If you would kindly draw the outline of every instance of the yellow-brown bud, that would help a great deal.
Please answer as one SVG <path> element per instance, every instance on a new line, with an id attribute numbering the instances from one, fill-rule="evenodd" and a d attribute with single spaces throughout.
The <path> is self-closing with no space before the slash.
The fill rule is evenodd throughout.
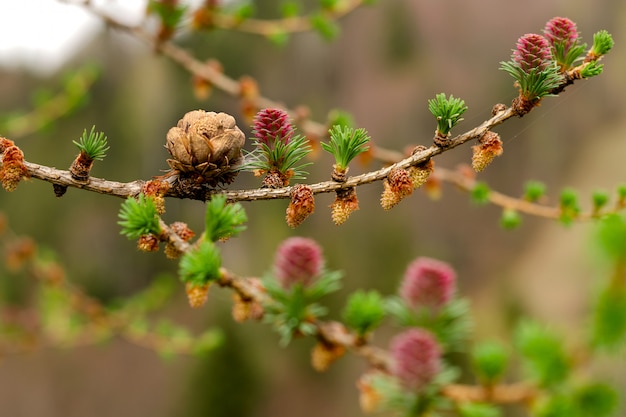
<path id="1" fill-rule="evenodd" d="M 323 372 L 327 370 L 332 363 L 344 355 L 346 350 L 344 346 L 319 341 L 314 347 L 311 353 L 311 361 L 313 368 L 319 372 Z"/>
<path id="2" fill-rule="evenodd" d="M 195 308 L 199 308 L 203 306 L 206 302 L 208 298 L 208 293 L 210 284 L 198 285 L 189 282 L 185 284 L 185 289 L 190 307 Z"/>
<path id="3" fill-rule="evenodd" d="M 341 225 L 348 219 L 352 212 L 359 210 L 359 205 L 355 187 L 350 187 L 345 189 L 340 189 L 336 191 L 336 199 L 331 205 L 331 215 L 333 222 L 337 225 Z"/>
<path id="4" fill-rule="evenodd" d="M 155 235 L 151 234 L 145 234 L 140 236 L 137 243 L 138 249 L 144 252 L 157 252 L 159 249 L 159 239 Z"/>
<path id="5" fill-rule="evenodd" d="M 503 152 L 502 142 L 498 134 L 490 131 L 487 131 L 479 140 L 479 144 L 472 147 L 473 154 L 472 159 L 472 166 L 475 171 L 479 172 L 483 170 L 492 162 L 495 157 L 500 156 Z"/>
<path id="6" fill-rule="evenodd" d="M 291 200 L 286 211 L 286 221 L 290 228 L 297 228 L 308 216 L 314 212 L 315 206 L 314 196 L 310 187 L 302 184 L 298 184 L 293 187 L 291 195 Z"/>
<path id="7" fill-rule="evenodd" d="M 232 315 L 234 320 L 238 322 L 242 322 L 248 320 L 260 320 L 263 316 L 264 311 L 262 305 L 256 301 L 252 300 L 244 299 L 238 294 L 236 292 L 233 296 L 233 300 Z"/>
<path id="8" fill-rule="evenodd" d="M 412 194 L 414 187 L 410 174 L 406 170 L 397 168 L 392 170 L 383 184 L 384 186 L 384 190 L 381 196 L 381 206 L 387 211 L 399 203 L 402 199 L 411 194 Z"/>
<path id="9" fill-rule="evenodd" d="M 24 156 L 22 151 L 15 145 L 10 145 L 13 141 L 5 140 L 3 143 L 11 146 L 6 146 L 2 155 L 2 165 L 0 168 L 0 181 L 4 189 L 9 192 L 14 191 L 22 178 L 28 177 L 28 172 L 24 162 Z"/>

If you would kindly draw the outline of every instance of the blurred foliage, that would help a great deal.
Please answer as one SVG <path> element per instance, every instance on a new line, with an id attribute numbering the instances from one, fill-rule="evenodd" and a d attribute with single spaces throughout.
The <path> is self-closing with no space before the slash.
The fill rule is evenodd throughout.
<path id="1" fill-rule="evenodd" d="M 13 228 L 51 246 L 59 259 L 68 259 L 67 272 L 72 285 L 44 282 L 36 294 L 43 319 L 40 324 L 50 340 L 61 344 L 99 343 L 112 339 L 115 333 L 151 348 L 168 358 L 184 353 L 205 353 L 222 343 L 226 344 L 203 360 L 194 360 L 196 375 L 185 386 L 188 391 L 186 415 L 251 415 L 258 406 L 262 386 L 252 356 L 244 353 L 262 342 L 226 328 L 226 339 L 212 329 L 197 333 L 176 322 L 154 318 L 154 312 L 176 298 L 173 274 L 177 266 L 156 255 L 136 254 L 134 243 L 122 241 L 114 224 L 119 201 L 72 190 L 61 200 L 55 199 L 48 184 L 26 183 L 11 200 L 2 196 L 1 208 L 8 213 Z M 22 137 L 27 159 L 51 165 L 69 164 L 72 154 L 71 141 L 88 125 L 102 125 L 110 139 L 111 155 L 96 174 L 118 180 L 149 178 L 165 168 L 164 134 L 187 109 L 199 107 L 239 112 L 234 99 L 216 94 L 199 103 L 189 88 L 189 74 L 151 57 L 131 57 L 117 47 L 102 47 L 102 41 L 89 49 L 103 53 L 101 70 L 86 67 L 54 85 L 61 93 L 39 93 L 33 103 L 34 111 L 7 115 L 0 128 L 7 137 Z M 399 207 L 393 216 L 382 217 L 374 210 L 377 193 L 364 188 L 362 210 L 340 231 L 327 228 L 328 219 L 318 214 L 297 233 L 319 236 L 331 262 L 346 269 L 345 291 L 374 284 L 383 294 L 393 291 L 393 279 L 415 253 L 430 253 L 450 259 L 464 271 L 464 286 L 476 295 L 495 281 L 486 274 L 496 269 L 499 280 L 525 236 L 521 230 L 513 242 L 500 234 L 490 212 L 457 218 L 468 198 L 445 194 L 445 202 L 433 203 L 422 196 L 413 197 L 418 203 Z M 398 109 L 393 122 L 385 122 L 385 88 L 396 91 L 385 84 L 380 91 L 370 72 L 375 65 L 363 65 L 355 55 L 365 53 L 356 41 L 323 56 L 309 38 L 293 36 L 294 47 L 287 45 L 279 52 L 243 34 L 218 32 L 176 39 L 203 58 L 207 54 L 219 56 L 228 74 L 253 73 L 276 99 L 310 101 L 313 114 L 324 114 L 338 103 L 357 110 L 346 124 L 366 123 L 379 143 L 386 145 L 397 137 L 428 137 L 431 133 L 413 105 L 394 99 Z M 473 74 L 471 65 L 454 74 L 456 44 L 440 44 L 446 37 L 440 26 L 422 28 L 409 19 L 412 6 L 390 1 L 383 9 L 388 16 L 404 16 L 402 21 L 388 17 L 384 46 L 359 37 L 372 55 L 384 53 L 406 64 L 415 53 L 415 36 L 432 37 L 433 48 L 419 47 L 419 55 L 434 60 L 439 87 L 443 76 L 488 101 L 500 99 L 484 91 L 491 81 Z M 260 265 L 265 265 L 276 243 L 292 232 L 285 228 L 283 202 L 266 202 L 249 207 L 250 226 L 245 235 L 248 242 L 234 239 L 223 250 L 224 260 L 243 274 L 255 273 Z M 536 325 L 523 325 L 516 338 L 525 364 L 539 383 L 550 387 L 563 383 L 569 375 L 569 361 L 559 336 Z M 558 394 L 537 403 L 536 416 L 607 415 L 616 408 L 615 392 L 603 385 L 589 385 L 563 395 Z M 544 143 L 537 158 L 527 158 L 532 146 L 517 139 L 514 151 L 522 157 L 509 159 L 506 173 L 497 170 L 484 179 L 514 182 L 531 171 L 558 184 L 563 178 L 563 158 L 569 158 L 568 150 Z M 25 304 L 33 294 L 32 281 L 56 263 L 39 247 L 32 271 L 20 265 L 14 269 L 5 250 L 5 263 L 1 266 L 2 308 Z M 602 290 L 595 312 L 595 340 L 612 345 L 623 340 L 625 326 L 623 285 Z M 616 264 L 624 260 L 624 217 L 607 216 L 600 223 L 598 244 Z M 573 109 L 550 117 L 566 137 L 570 120 L 583 132 L 585 124 L 597 122 L 596 110 L 605 122 L 616 114 L 605 111 L 611 100 L 593 100 L 597 109 L 580 109 L 587 117 L 577 117 Z M 168 201 L 167 217 L 189 219 L 191 227 L 202 230 L 207 212 L 200 202 Z M 502 357 L 497 349 L 480 348 L 474 359 L 478 375 L 491 381 L 502 373 Z M 25 341 L 24 350 L 33 348 L 33 330 L 16 320 L 2 319 L 2 332 L 7 340 Z M 580 211 L 574 189 L 560 195 L 564 222 L 570 223 Z M 490 417 L 500 415 L 493 406 L 470 403 L 461 406 L 461 415 Z M 334 23 L 314 15 L 314 25 L 324 38 L 333 39 L 338 33 Z M 329 64 L 343 65 L 349 78 L 355 78 L 354 67 L 371 83 L 357 89 Z M 374 318 L 347 320 L 365 332 L 377 318 L 377 302 L 366 302 L 366 309 Z M 528 201 L 538 201 L 545 197 L 546 184 L 534 183 L 525 191 Z M 366 89 L 378 94 L 375 113 L 368 113 L 359 94 Z M 420 80 L 418 95 L 421 109 L 429 82 L 423 71 L 427 64 L 410 78 Z M 528 128 L 529 134 L 545 140 L 551 130 L 541 120 Z M 485 181 L 470 194 L 474 202 L 487 202 L 489 189 Z M 510 212 L 502 215 L 504 227 L 517 227 L 519 217 Z M 491 48 L 473 48 L 460 42 L 468 33 L 459 36 L 458 46 L 478 55 Z M 238 187 L 257 187 L 254 179 L 241 176 Z M 592 200 L 595 207 L 606 206 L 606 197 L 596 194 Z M 329 171 L 317 167 L 311 178 L 328 178 Z M 449 317 L 451 322 L 468 311 L 466 306 Z M 250 18 L 251 9 L 240 8 L 239 18 Z M 43 81 L 28 82 L 23 95 Z M 492 25 L 483 25 L 494 44 Z M 307 61 L 302 48 L 308 48 L 314 61 Z M 455 16 L 447 16 L 446 27 L 455 22 Z M 220 317 L 211 310 L 211 325 Z M 626 188 L 619 188 L 622 207 Z M 449 61 L 438 55 L 449 49 Z M 331 296 L 328 307 L 340 304 Z M 265 5 L 254 11 L 263 17 Z M 286 81 L 293 76 L 298 81 L 295 86 Z M 282 63 L 296 56 L 293 66 Z M 100 319 L 116 323 L 105 327 Z M 301 73 L 300 61 L 309 71 Z M 507 131 L 516 138 L 521 131 Z M 320 195 L 320 208 L 327 203 Z M 274 35 L 284 42 L 284 33 Z"/>

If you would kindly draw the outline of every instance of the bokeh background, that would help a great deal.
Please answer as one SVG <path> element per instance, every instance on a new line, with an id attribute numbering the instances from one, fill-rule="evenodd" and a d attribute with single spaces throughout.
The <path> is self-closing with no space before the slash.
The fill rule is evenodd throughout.
<path id="1" fill-rule="evenodd" d="M 623 103 L 626 86 L 626 3 L 616 0 L 507 2 L 488 0 L 469 2 L 420 0 L 380 0 L 376 6 L 361 8 L 341 20 L 341 35 L 331 43 L 312 33 L 297 34 L 283 48 L 251 35 L 223 31 L 175 38 L 199 58 L 217 58 L 231 77 L 249 75 L 257 80 L 262 93 L 291 107 L 307 105 L 314 120 L 325 121 L 329 111 L 338 107 L 352 113 L 358 126 L 366 128 L 377 145 L 397 150 L 416 144 L 430 145 L 435 126 L 426 101 L 442 91 L 464 99 L 469 108 L 457 133 L 471 128 L 488 118 L 494 103 L 508 103 L 516 94 L 510 76 L 498 69 L 500 61 L 508 60 L 518 36 L 542 30 L 546 21 L 555 15 L 572 18 L 588 44 L 597 30 L 606 29 L 613 35 L 617 47 L 604 59 L 605 74 L 570 87 L 558 98 L 549 98 L 536 110 L 495 129 L 503 137 L 505 153 L 477 177 L 495 189 L 516 196 L 522 194 L 524 182 L 535 179 L 548 185 L 548 202 L 557 203 L 560 190 L 569 185 L 579 191 L 583 208 L 589 208 L 593 189 L 613 190 L 626 180 L 626 107 Z M 224 265 L 242 275 L 259 275 L 270 268 L 276 247 L 284 238 L 297 235 L 315 238 L 324 248 L 328 267 L 345 271 L 344 289 L 329 301 L 335 318 L 347 294 L 358 288 L 374 288 L 386 294 L 394 293 L 406 265 L 418 256 L 430 256 L 450 262 L 458 271 L 460 291 L 471 300 L 477 338 L 509 339 L 511 324 L 522 315 L 543 319 L 559 330 L 573 344 L 584 336 L 592 294 L 605 277 L 605 271 L 593 252 L 590 223 L 565 227 L 552 221 L 526 217 L 520 230 L 506 231 L 499 226 L 500 207 L 474 205 L 468 195 L 445 184 L 437 202 L 419 191 L 388 213 L 378 203 L 382 186 L 378 183 L 358 188 L 361 209 L 339 228 L 331 224 L 329 208 L 333 195 L 317 196 L 315 214 L 294 231 L 283 222 L 287 201 L 243 203 L 249 217 L 247 232 L 223 245 Z M 164 360 L 153 352 L 122 341 L 67 350 L 45 349 L 22 355 L 0 358 L 0 411 L 5 416 L 318 416 L 361 415 L 355 381 L 366 368 L 360 359 L 347 356 L 322 375 L 312 371 L 308 363 L 312 340 L 297 341 L 284 349 L 266 324 L 232 324 L 228 291 L 212 291 L 207 308 L 190 311 L 181 286 L 165 315 L 194 328 L 222 327 L 226 343 L 207 358 L 178 357 Z M 236 99 L 215 90 L 206 101 L 194 97 L 190 75 L 137 40 L 89 21 L 75 54 L 55 66 L 6 54 L 0 64 L 0 113 L 31 108 L 33 95 L 42 88 L 56 88 L 66 73 L 88 62 L 100 67 L 100 77 L 91 90 L 88 104 L 47 129 L 15 139 L 29 161 L 61 168 L 68 167 L 77 152 L 72 142 L 93 125 L 107 134 L 111 148 L 104 163 L 96 163 L 92 175 L 118 181 L 148 179 L 166 169 L 165 133 L 187 111 L 199 108 L 232 113 L 248 136 L 250 131 Z M 121 199 L 70 189 L 63 198 L 56 198 L 49 183 L 28 180 L 13 193 L 0 192 L 0 207 L 15 234 L 31 236 L 58 255 L 71 281 L 105 302 L 135 293 L 164 272 L 175 282 L 177 265 L 160 254 L 144 254 L 118 232 L 117 217 Z M 166 221 L 182 220 L 198 231 L 202 229 L 204 204 L 193 201 L 168 200 Z M 598 375 L 626 387 L 623 357 L 599 365 Z M 436 165 L 451 168 L 471 160 L 470 146 L 463 146 L 436 158 Z M 308 181 L 328 180 L 333 164 L 327 155 L 317 154 Z M 244 172 L 230 188 L 257 188 L 259 180 Z M 9 6 L 2 19 L 29 25 L 31 13 L 12 13 Z M 351 175 L 377 168 L 377 164 L 351 167 Z M 385 346 L 390 329 L 383 329 L 374 342 Z M 259 9 L 276 7 L 277 1 L 257 3 Z M 110 2 L 102 5 L 119 10 L 124 2 Z M 70 17 L 78 6 L 63 5 Z M 57 25 L 74 25 L 56 15 Z"/>

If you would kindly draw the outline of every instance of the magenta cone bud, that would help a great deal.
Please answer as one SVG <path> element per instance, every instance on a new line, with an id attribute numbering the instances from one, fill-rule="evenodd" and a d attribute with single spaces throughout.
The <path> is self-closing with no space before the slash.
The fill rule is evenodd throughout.
<path id="1" fill-rule="evenodd" d="M 393 361 L 392 372 L 406 387 L 414 391 L 418 391 L 431 381 L 441 371 L 441 359 L 442 351 L 434 335 L 428 331 L 423 329 L 413 328 L 394 337 L 391 342 L 390 350 Z"/>
<path id="2" fill-rule="evenodd" d="M 544 33 L 546 38 L 552 46 L 553 46 L 559 43 L 563 44 L 565 53 L 574 45 L 578 42 L 579 36 L 576 25 L 572 20 L 562 17 L 555 17 L 548 21 L 544 29 Z"/>
<path id="3" fill-rule="evenodd" d="M 283 288 L 287 289 L 291 288 L 294 284 L 300 283 L 306 286 L 310 285 L 321 273 L 324 265 L 321 248 L 314 240 L 300 237 L 286 239 L 279 247 L 276 254 L 274 267 L 276 276 Z"/>
<path id="4" fill-rule="evenodd" d="M 524 72 L 528 73 L 533 69 L 541 71 L 548 67 L 551 60 L 550 44 L 546 38 L 537 34 L 526 34 L 519 38 L 516 45 L 516 49 L 513 53 L 513 60 L 521 67 Z"/>
<path id="5" fill-rule="evenodd" d="M 266 108 L 258 112 L 254 118 L 253 129 L 253 133 L 256 139 L 260 142 L 270 146 L 276 141 L 281 141 L 287 144 L 295 132 L 290 120 L 289 115 L 284 111 L 280 109 L 270 109 Z"/>
<path id="6" fill-rule="evenodd" d="M 430 308 L 438 308 L 448 303 L 454 294 L 456 281 L 456 273 L 448 264 L 434 259 L 424 257 L 420 257 L 410 264 L 405 273 L 403 281 L 400 288 L 400 294 L 403 300 L 410 306 L 414 308 L 422 306 Z"/>

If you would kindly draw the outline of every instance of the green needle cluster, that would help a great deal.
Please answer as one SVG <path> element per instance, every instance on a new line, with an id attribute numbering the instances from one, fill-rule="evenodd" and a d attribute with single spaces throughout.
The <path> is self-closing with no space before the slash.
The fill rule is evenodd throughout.
<path id="1" fill-rule="evenodd" d="M 88 135 L 85 128 L 83 134 L 78 141 L 72 141 L 79 148 L 80 152 L 84 154 L 92 160 L 103 160 L 106 155 L 106 151 L 108 151 L 110 147 L 108 146 L 107 139 L 103 132 L 95 132 L 95 126 L 91 126 L 93 127 Z"/>
<path id="2" fill-rule="evenodd" d="M 439 93 L 435 98 L 428 101 L 428 106 L 430 111 L 436 119 L 438 125 L 437 132 L 441 137 L 446 137 L 454 126 L 464 119 L 461 117 L 468 108 L 463 100 L 459 98 L 455 98 L 451 95 L 447 99 L 445 93 Z"/>
<path id="3" fill-rule="evenodd" d="M 137 199 L 133 198 L 128 198 L 122 205 L 119 214 L 120 221 L 117 222 L 122 228 L 121 234 L 125 235 L 130 239 L 137 239 L 144 235 L 150 234 L 157 235 L 161 234 L 161 229 L 159 223 L 159 219 L 156 206 L 153 199 L 140 194 Z"/>
<path id="4" fill-rule="evenodd" d="M 334 156 L 336 163 L 338 169 L 345 170 L 352 159 L 362 152 L 369 150 L 369 146 L 365 145 L 371 140 L 364 128 L 354 129 L 347 126 L 335 125 L 329 130 L 330 138 L 329 143 L 322 142 L 321 145 L 324 150 L 330 153 Z"/>

